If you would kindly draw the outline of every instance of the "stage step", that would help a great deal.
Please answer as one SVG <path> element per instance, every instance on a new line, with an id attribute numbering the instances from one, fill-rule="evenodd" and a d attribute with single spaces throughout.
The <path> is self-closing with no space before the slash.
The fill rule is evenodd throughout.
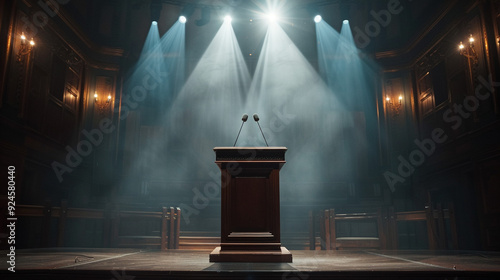
<path id="1" fill-rule="evenodd" d="M 215 247 L 220 246 L 220 237 L 206 236 L 180 236 L 179 241 L 179 249 L 191 249 L 195 250 L 202 249 L 206 249 L 213 250 Z"/>

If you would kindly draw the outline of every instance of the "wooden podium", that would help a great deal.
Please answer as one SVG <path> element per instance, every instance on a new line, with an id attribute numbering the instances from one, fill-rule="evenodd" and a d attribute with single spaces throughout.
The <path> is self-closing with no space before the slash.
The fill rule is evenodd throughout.
<path id="1" fill-rule="evenodd" d="M 292 255 L 286 248 L 281 246 L 280 237 L 279 171 L 285 163 L 286 147 L 218 147 L 214 148 L 216 155 L 216 163 L 221 171 L 221 246 L 214 249 L 210 255 L 210 262 L 292 262 Z"/>

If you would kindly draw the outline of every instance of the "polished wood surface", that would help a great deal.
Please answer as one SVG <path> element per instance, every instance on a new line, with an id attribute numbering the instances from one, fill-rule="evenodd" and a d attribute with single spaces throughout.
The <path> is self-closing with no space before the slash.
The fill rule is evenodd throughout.
<path id="1" fill-rule="evenodd" d="M 470 279 L 494 279 L 500 275 L 500 254 L 493 252 L 463 251 L 444 252 L 428 251 L 395 251 L 373 250 L 314 251 L 304 250 L 292 251 L 294 258 L 293 263 L 210 263 L 206 256 L 209 250 L 152 250 L 148 251 L 136 249 L 98 249 L 49 248 L 45 249 L 16 250 L 16 273 L 7 272 L 7 262 L 0 262 L 0 278 L 5 279 L 107 279 L 268 279 L 427 279 L 452 279 L 466 277 Z"/>

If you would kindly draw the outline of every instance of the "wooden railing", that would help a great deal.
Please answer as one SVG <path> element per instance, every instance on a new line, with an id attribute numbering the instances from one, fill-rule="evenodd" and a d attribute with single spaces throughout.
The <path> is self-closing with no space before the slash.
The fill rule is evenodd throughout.
<path id="1" fill-rule="evenodd" d="M 345 213 L 338 213 L 333 209 L 328 209 L 321 211 L 319 215 L 320 231 L 320 247 L 324 250 L 335 250 L 347 248 L 364 248 L 381 249 L 386 247 L 386 236 L 385 227 L 383 221 L 381 209 L 379 208 L 372 211 L 358 211 Z M 338 221 L 355 222 L 363 221 L 364 222 L 374 223 L 378 231 L 372 235 L 366 236 L 355 236 L 341 237 L 337 236 L 336 228 Z"/>
<path id="2" fill-rule="evenodd" d="M 120 211 L 119 210 L 113 219 L 112 234 L 115 247 L 143 247 L 160 246 L 161 250 L 170 249 L 179 249 L 180 221 L 180 217 L 181 209 L 172 207 L 169 208 L 163 207 L 161 212 Z M 137 222 L 144 219 L 158 220 L 160 224 L 160 235 L 158 236 L 133 235 L 120 233 L 120 223 L 126 222 L 131 223 Z"/>
<path id="3" fill-rule="evenodd" d="M 181 209 L 172 207 L 162 207 L 162 212 L 130 211 L 123 211 L 110 208 L 103 209 L 69 208 L 66 201 L 62 201 L 60 207 L 52 207 L 49 205 L 17 205 L 15 208 L 15 216 L 20 218 L 25 217 L 38 217 L 42 219 L 41 228 L 35 230 L 40 230 L 40 247 L 47 247 L 53 245 L 50 243 L 51 237 L 53 219 L 57 219 L 56 245 L 60 247 L 65 246 L 65 242 L 67 225 L 68 220 L 74 219 L 97 220 L 102 220 L 102 247 L 157 247 L 162 250 L 179 248 L 179 242 Z M 154 223 L 158 223 L 159 230 L 157 236 L 136 236 L 121 232 L 119 227 L 124 223 L 132 223 L 133 222 L 148 219 Z"/>
<path id="4" fill-rule="evenodd" d="M 323 250 L 334 250 L 343 247 L 358 247 L 389 249 L 399 249 L 397 222 L 420 222 L 424 221 L 426 224 L 428 241 L 430 250 L 458 249 L 458 239 L 456 227 L 455 214 L 452 202 L 444 210 L 439 203 L 435 208 L 427 207 L 423 210 L 415 211 L 395 212 L 393 206 L 386 209 L 380 209 L 372 213 L 363 212 L 347 214 L 336 214 L 334 209 L 321 210 L 319 213 L 309 212 L 309 226 L 310 230 L 309 239 L 309 249 L 314 250 L 319 247 Z M 336 237 L 335 221 L 341 220 L 348 221 L 350 220 L 354 221 L 363 219 L 371 219 L 376 223 L 378 235 L 370 239 L 356 238 L 340 238 Z M 319 223 L 319 233 L 317 229 Z"/>
<path id="5" fill-rule="evenodd" d="M 457 250 L 458 248 L 458 240 L 454 207 L 453 203 L 449 203 L 446 209 L 442 208 L 441 204 L 436 205 L 434 210 L 430 206 L 426 206 L 425 210 L 400 212 L 395 212 L 393 208 L 389 208 L 387 217 L 388 223 L 387 223 L 390 241 L 388 245 L 388 249 L 395 249 L 399 248 L 398 239 L 398 230 L 397 223 L 405 221 L 408 222 L 414 222 L 425 221 L 426 225 L 429 245 L 429 249 L 434 250 L 452 249 Z M 448 231 L 445 224 L 446 219 L 449 221 Z M 446 240 L 451 239 L 451 244 L 450 246 Z"/>

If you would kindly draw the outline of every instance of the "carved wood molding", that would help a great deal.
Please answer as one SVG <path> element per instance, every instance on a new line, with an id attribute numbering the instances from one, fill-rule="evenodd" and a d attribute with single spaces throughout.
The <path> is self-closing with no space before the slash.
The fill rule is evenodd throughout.
<path id="1" fill-rule="evenodd" d="M 79 70 L 78 73 L 80 72 L 83 65 L 83 59 L 70 48 L 66 46 L 61 43 L 56 46 L 53 46 L 52 49 L 53 52 L 70 67 L 74 69 L 75 70 Z"/>
<path id="2" fill-rule="evenodd" d="M 433 68 L 441 62 L 443 61 L 446 55 L 446 51 L 444 49 L 442 45 L 441 45 L 429 52 L 418 61 L 417 62 L 415 66 L 415 69 L 417 77 L 419 78 L 423 76 Z"/>

